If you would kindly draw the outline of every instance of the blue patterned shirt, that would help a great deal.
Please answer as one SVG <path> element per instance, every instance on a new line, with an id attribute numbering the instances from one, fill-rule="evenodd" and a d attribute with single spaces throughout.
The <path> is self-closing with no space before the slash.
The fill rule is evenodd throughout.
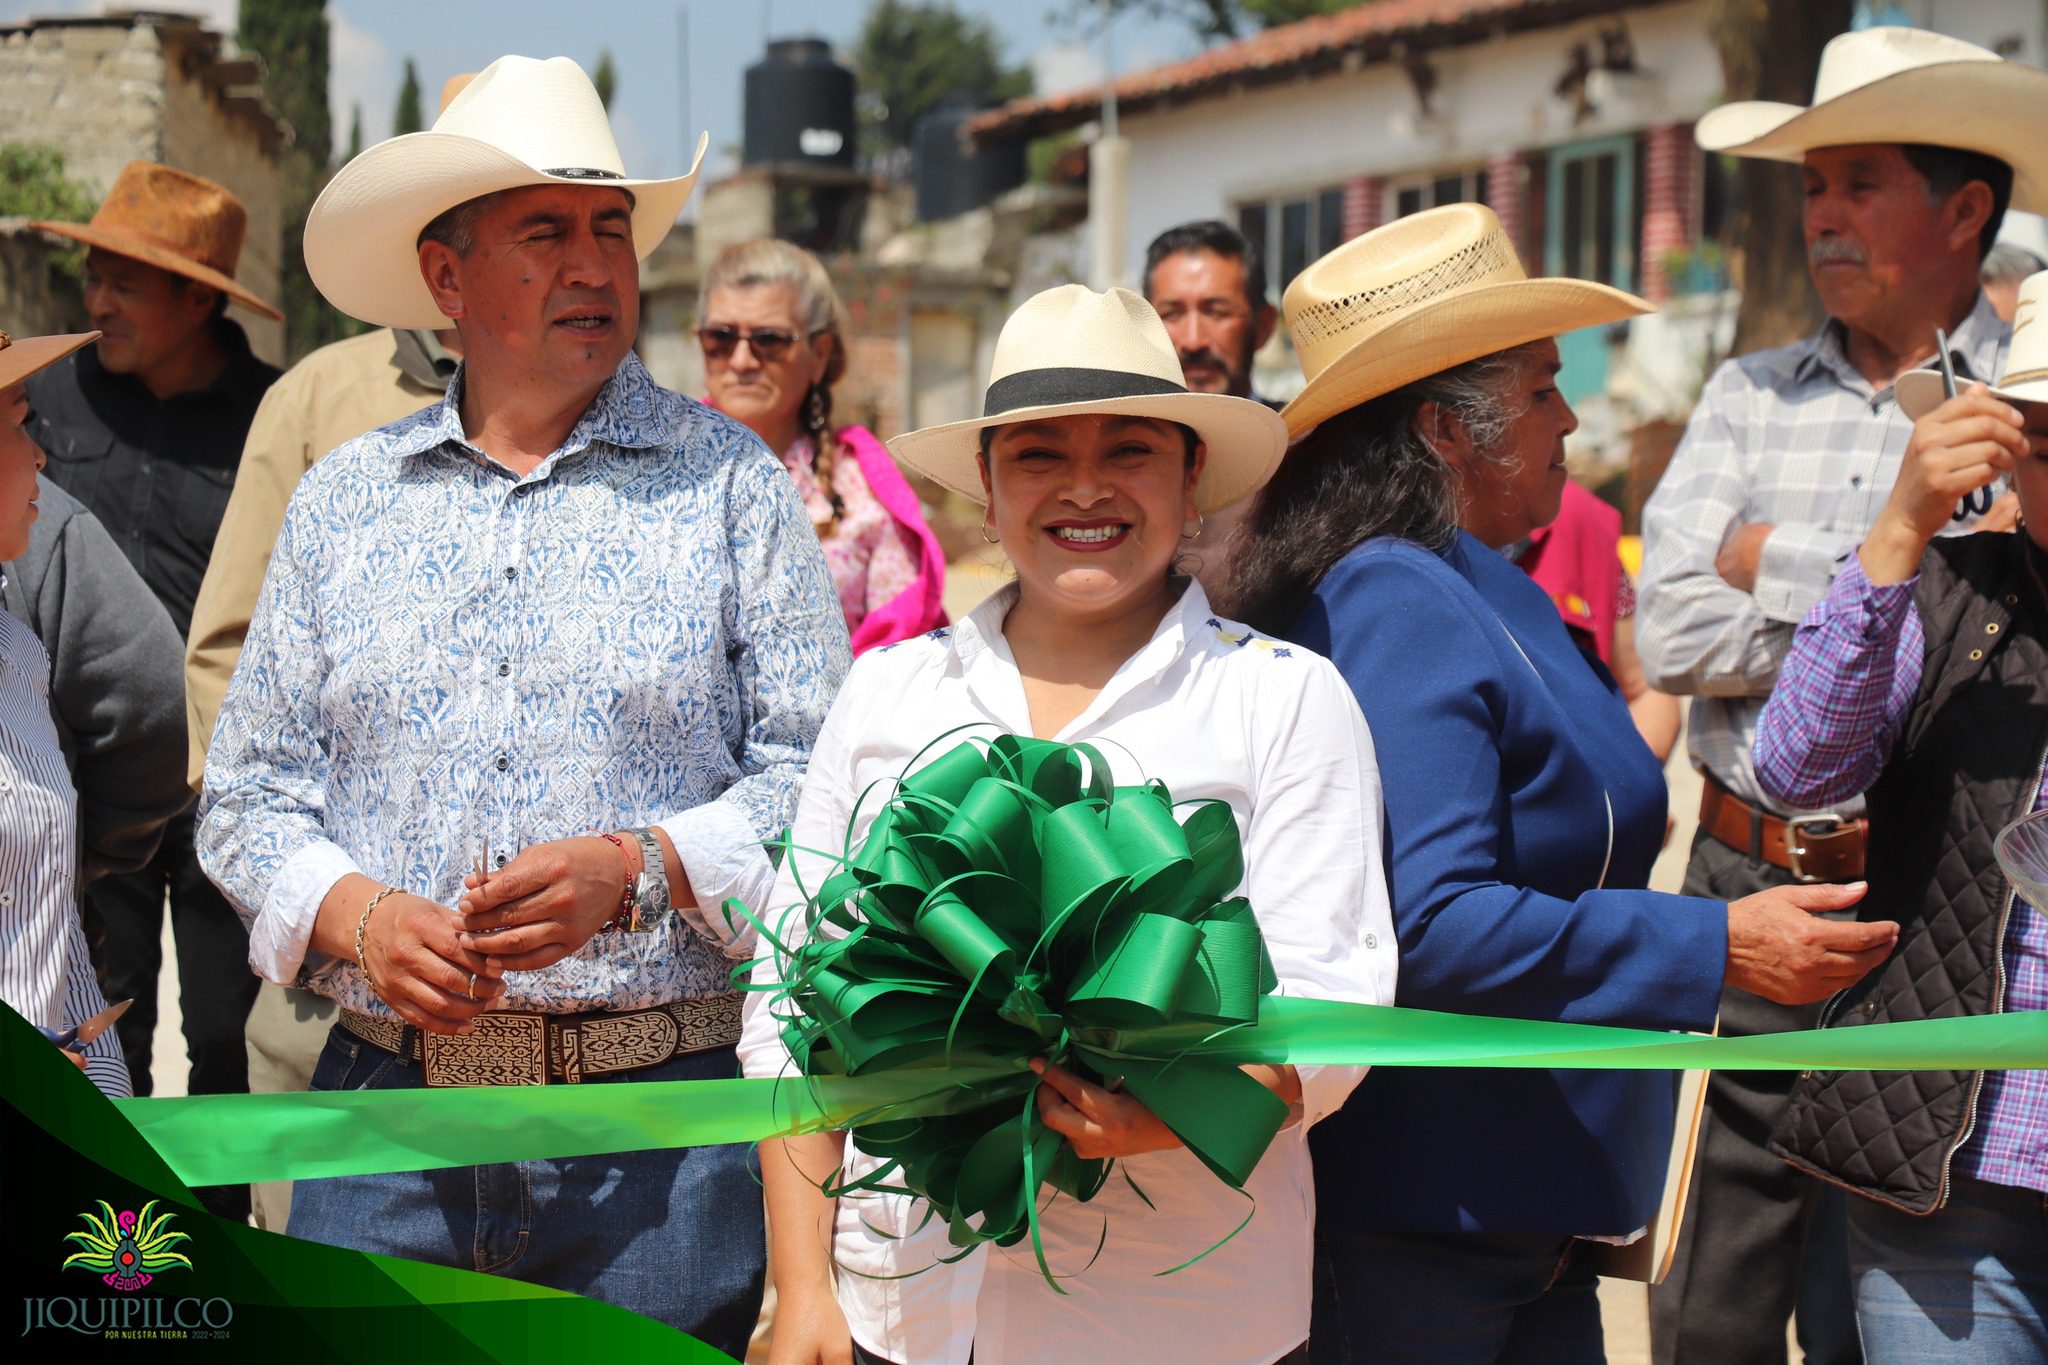
<path id="1" fill-rule="evenodd" d="M 320 901 L 350 871 L 450 905 L 486 842 L 495 865 L 530 844 L 622 827 L 658 825 L 671 836 L 700 904 L 649 934 L 603 933 L 553 967 L 509 976 L 504 1008 L 563 1011 L 630 1008 L 727 992 L 730 966 L 752 948 L 717 909 L 728 895 L 759 903 L 774 879 L 764 844 L 790 820 L 812 742 L 850 661 L 843 618 L 810 520 L 776 459 L 738 422 L 658 386 L 629 355 L 561 446 L 522 479 L 466 442 L 460 418 L 461 372 L 441 404 L 349 442 L 309 470 L 294 495 L 210 751 L 197 839 L 200 862 L 251 925 L 251 966 L 268 979 L 312 988 L 352 1008 L 389 1016 L 355 967 L 308 948 Z"/>

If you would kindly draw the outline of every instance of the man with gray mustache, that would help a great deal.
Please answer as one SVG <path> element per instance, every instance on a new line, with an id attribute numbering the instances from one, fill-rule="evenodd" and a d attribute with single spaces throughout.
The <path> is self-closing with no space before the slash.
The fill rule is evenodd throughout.
<path id="1" fill-rule="evenodd" d="M 1684 891 L 1727 899 L 1798 881 L 1856 882 L 1863 877 L 1865 830 L 1861 797 L 1826 812 L 1789 811 L 1759 789 L 1750 756 L 1757 720 L 1797 627 L 1883 508 L 1914 427 L 1893 401 L 1897 376 L 1934 362 L 1937 328 L 1943 329 L 1961 383 L 2001 374 L 2009 333 L 1978 284 L 1979 267 L 2011 202 L 2034 211 L 2048 144 L 2027 143 L 2020 114 L 1929 121 L 1928 110 L 1997 107 L 2048 92 L 2048 75 L 1935 33 L 1887 27 L 1839 36 L 1823 54 L 1813 107 L 1740 103 L 1709 111 L 1695 131 L 1704 149 L 1800 163 L 1804 186 L 1804 250 L 1828 322 L 1809 339 L 1728 361 L 1707 383 L 1673 462 L 1643 513 L 1646 554 L 1638 615 L 1638 651 L 1652 687 L 1692 696 L 1690 755 L 1706 780 Z M 1861 1360 L 1852 1314 L 1842 1194 L 1793 1170 L 1764 1150 L 1794 1076 L 1716 1072 L 1711 1079 L 1692 1199 L 1670 1277 L 1652 1293 L 1652 1348 L 1656 1364 L 1784 1362 L 1787 1318 L 1794 1313 L 1805 1360 L 1820 1365 Z M 1731 988 L 1721 998 L 1721 1032 L 1746 1034 L 1814 1027 L 1823 1006 L 1780 1006 Z M 1995 502 L 1986 490 L 1954 508 L 1952 532 L 2012 526 L 2011 493 Z"/>

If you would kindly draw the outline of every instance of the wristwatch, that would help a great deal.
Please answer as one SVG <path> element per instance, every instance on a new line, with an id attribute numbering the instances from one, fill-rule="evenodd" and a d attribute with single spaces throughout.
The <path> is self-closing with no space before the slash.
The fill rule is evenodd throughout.
<path id="1" fill-rule="evenodd" d="M 638 843 L 642 853 L 642 870 L 636 882 L 636 909 L 628 928 L 635 932 L 648 932 L 656 929 L 671 911 L 671 897 L 662 849 L 652 830 L 646 827 L 627 831 Z"/>

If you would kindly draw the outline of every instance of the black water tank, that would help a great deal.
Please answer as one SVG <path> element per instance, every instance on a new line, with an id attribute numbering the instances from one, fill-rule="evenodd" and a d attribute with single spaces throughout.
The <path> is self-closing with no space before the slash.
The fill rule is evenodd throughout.
<path id="1" fill-rule="evenodd" d="M 917 217 L 923 221 L 940 221 L 983 206 L 1005 191 L 1023 183 L 1026 177 L 1026 143 L 1020 138 L 970 147 L 961 136 L 964 125 L 990 104 L 971 95 L 951 94 L 919 121 L 914 132 L 916 203 Z"/>
<path id="2" fill-rule="evenodd" d="M 764 59 L 746 69 L 744 84 L 743 163 L 749 166 L 777 163 L 804 163 L 852 169 L 855 152 L 855 83 L 852 71 L 834 61 L 829 44 L 817 38 L 773 40 Z"/>

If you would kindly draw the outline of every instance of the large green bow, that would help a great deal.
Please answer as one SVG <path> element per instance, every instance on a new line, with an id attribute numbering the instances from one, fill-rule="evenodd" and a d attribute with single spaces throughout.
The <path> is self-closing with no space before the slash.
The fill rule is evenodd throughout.
<path id="1" fill-rule="evenodd" d="M 782 980 L 750 986 L 773 991 L 787 1046 L 807 1078 L 917 1068 L 966 1069 L 1042 1056 L 1107 1085 L 1121 1079 L 1219 1178 L 1240 1189 L 1287 1116 L 1287 1105 L 1232 1063 L 1190 1054 L 1189 1044 L 1257 1022 L 1260 1000 L 1277 982 L 1249 903 L 1226 898 L 1245 871 L 1233 814 L 1222 801 L 1201 801 L 1183 823 L 1162 783 L 1112 789 L 1106 764 L 1094 749 L 1005 735 L 984 745 L 964 742 L 904 779 L 861 843 L 805 904 L 806 936 L 790 946 L 768 926 Z M 1038 1117 L 1035 1074 L 1014 1069 L 972 1082 L 950 1113 L 906 1118 L 877 1116 L 850 1129 L 863 1150 L 887 1160 L 878 1172 L 834 1190 L 903 1189 L 926 1198 L 958 1247 L 1036 1238 L 1040 1184 L 1086 1201 L 1102 1187 L 1113 1163 L 1080 1158 Z"/>

